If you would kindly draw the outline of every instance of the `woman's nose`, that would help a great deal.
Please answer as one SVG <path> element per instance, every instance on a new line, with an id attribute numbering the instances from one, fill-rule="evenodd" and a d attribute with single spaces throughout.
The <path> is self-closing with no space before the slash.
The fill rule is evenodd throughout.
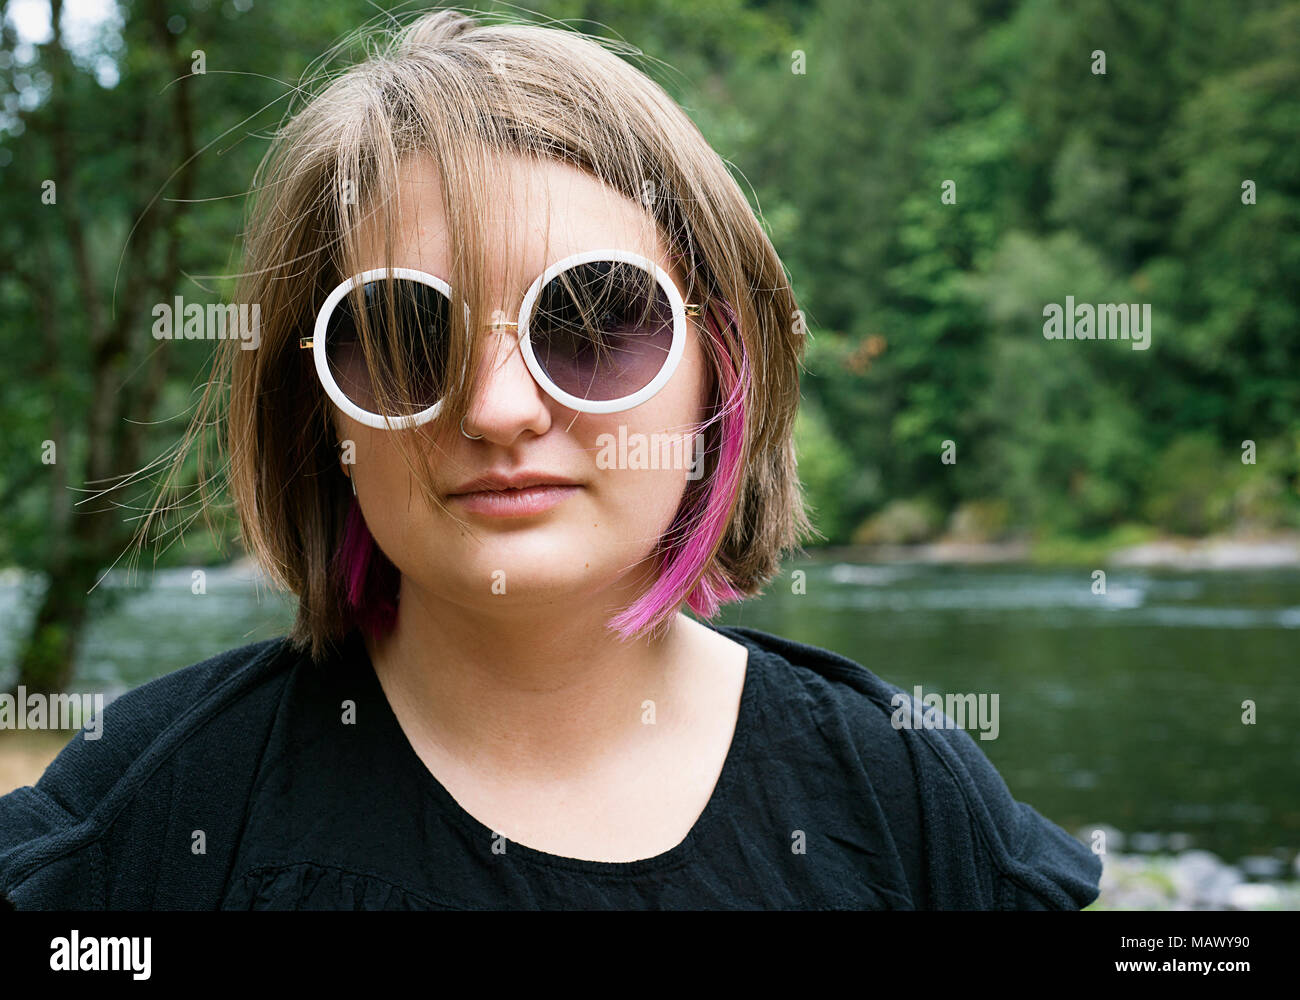
<path id="1" fill-rule="evenodd" d="M 470 409 L 463 426 L 467 433 L 505 444 L 512 442 L 526 429 L 538 435 L 545 433 L 551 422 L 544 395 L 525 363 L 515 326 L 489 327 L 485 334 L 489 341 L 484 352 L 481 373 Z"/>

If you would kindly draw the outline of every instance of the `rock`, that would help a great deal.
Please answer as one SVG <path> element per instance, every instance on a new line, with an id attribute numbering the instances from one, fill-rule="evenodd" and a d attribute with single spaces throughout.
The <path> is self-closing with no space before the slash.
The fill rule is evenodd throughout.
<path id="1" fill-rule="evenodd" d="M 1099 910 L 1199 910 L 1212 909 L 1235 910 L 1300 910 L 1300 881 L 1245 882 L 1241 871 L 1207 851 L 1189 850 L 1178 856 L 1168 854 L 1150 855 L 1128 854 L 1112 851 L 1104 855 L 1099 899 L 1090 907 Z M 1085 839 L 1093 827 L 1077 834 Z"/>
<path id="2" fill-rule="evenodd" d="M 1270 884 L 1252 883 L 1242 883 L 1231 888 L 1228 892 L 1228 899 L 1233 908 L 1244 910 L 1275 909 L 1281 905 L 1282 895 L 1278 887 Z"/>
<path id="3" fill-rule="evenodd" d="M 1249 856 L 1242 858 L 1239 862 L 1239 867 L 1248 877 L 1263 879 L 1277 879 L 1282 876 L 1285 868 L 1284 862 L 1277 858 L 1269 856 Z"/>
<path id="4" fill-rule="evenodd" d="M 1133 850 L 1146 853 L 1153 853 L 1159 851 L 1164 843 L 1164 838 L 1158 833 L 1139 832 L 1132 835 L 1130 845 Z"/>
<path id="5" fill-rule="evenodd" d="M 1226 908 L 1231 906 L 1231 891 L 1243 882 L 1243 875 L 1234 868 L 1225 864 L 1211 852 L 1200 850 L 1189 850 L 1178 856 L 1170 873 L 1179 897 L 1192 905 L 1214 908 Z"/>

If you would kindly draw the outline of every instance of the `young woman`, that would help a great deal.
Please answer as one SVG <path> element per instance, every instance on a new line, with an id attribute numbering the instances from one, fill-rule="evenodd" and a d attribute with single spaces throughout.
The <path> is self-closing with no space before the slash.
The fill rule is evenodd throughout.
<path id="1" fill-rule="evenodd" d="M 106 709 L 101 741 L 73 740 L 37 784 L 0 799 L 0 891 L 17 908 L 1081 908 L 1096 898 L 1101 864 L 1085 846 L 1016 800 L 971 738 L 958 729 L 894 727 L 897 689 L 840 655 L 745 628 L 704 625 L 722 603 L 757 593 L 809 531 L 791 447 L 804 329 L 782 265 L 736 183 L 681 110 L 649 79 L 597 43 L 565 30 L 479 23 L 452 11 L 422 17 L 321 91 L 280 132 L 259 176 L 238 300 L 261 308 L 257 349 L 233 340 L 198 426 L 216 413 L 226 418 L 230 484 L 250 550 L 301 602 L 292 635 L 232 651 L 142 686 Z"/>

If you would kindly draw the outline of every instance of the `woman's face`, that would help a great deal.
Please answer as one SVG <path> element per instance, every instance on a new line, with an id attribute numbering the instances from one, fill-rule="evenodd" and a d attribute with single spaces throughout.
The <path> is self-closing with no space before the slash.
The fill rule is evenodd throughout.
<path id="1" fill-rule="evenodd" d="M 415 434 L 434 454 L 430 425 L 407 431 L 372 429 L 333 409 L 338 436 L 356 443 L 351 471 L 367 526 L 383 551 L 421 595 L 467 608 L 540 606 L 590 597 L 628 601 L 645 573 L 630 573 L 650 552 L 673 519 L 693 471 L 696 451 L 691 441 L 654 464 L 626 460 L 638 441 L 654 442 L 654 435 L 683 435 L 701 416 L 708 379 L 696 320 L 688 317 L 688 344 L 674 376 L 652 399 L 622 413 L 590 414 L 569 409 L 542 391 L 525 365 L 513 327 L 478 332 L 488 340 L 481 382 L 463 426 L 475 441 L 454 430 L 442 439 L 434 486 L 448 508 L 474 529 L 471 534 L 444 510 L 429 508 L 396 444 L 396 434 Z M 527 288 L 552 263 L 579 251 L 616 248 L 634 251 L 658 263 L 685 294 L 684 275 L 671 262 L 643 208 L 577 168 L 547 160 L 542 166 L 510 157 L 510 190 L 500 191 L 500 214 L 486 221 L 501 245 L 515 247 L 518 259 L 491 261 L 486 278 L 497 314 L 514 321 Z M 430 160 L 413 158 L 402 171 L 394 260 L 368 257 L 363 268 L 413 267 L 450 281 L 451 255 L 439 179 Z M 572 487 L 532 497 L 532 509 L 521 499 L 502 502 L 484 494 L 463 494 L 471 481 L 488 474 L 512 476 L 527 472 L 572 483 Z M 617 447 L 621 427 L 629 445 L 621 456 Z"/>

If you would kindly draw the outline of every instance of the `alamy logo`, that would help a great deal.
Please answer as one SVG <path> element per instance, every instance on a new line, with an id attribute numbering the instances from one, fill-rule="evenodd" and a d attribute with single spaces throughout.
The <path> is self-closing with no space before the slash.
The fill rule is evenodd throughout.
<path id="1" fill-rule="evenodd" d="M 260 304 L 218 304 L 184 303 L 181 296 L 176 296 L 173 303 L 158 303 L 151 309 L 155 320 L 152 330 L 154 339 L 216 340 L 241 339 L 241 349 L 249 350 L 258 348 L 260 341 Z"/>
<path id="2" fill-rule="evenodd" d="M 19 685 L 16 695 L 7 693 L 0 694 L 0 729 L 36 730 L 49 729 L 84 729 L 83 738 L 87 740 L 98 740 L 102 734 L 103 694 L 55 694 L 27 693 L 25 686 Z"/>
<path id="3" fill-rule="evenodd" d="M 1132 350 L 1145 350 L 1150 346 L 1151 328 L 1151 304 L 1103 304 L 1075 303 L 1073 296 L 1067 296 L 1064 307 L 1056 303 L 1050 303 L 1043 308 L 1043 315 L 1046 319 L 1043 329 L 1044 338 L 1050 340 L 1132 340 Z"/>
<path id="4" fill-rule="evenodd" d="M 628 432 L 626 425 L 619 425 L 618 434 L 604 433 L 597 436 L 596 442 L 599 450 L 596 456 L 596 467 L 603 469 L 657 470 L 664 469 L 683 469 L 687 471 L 686 479 L 697 480 L 704 475 L 704 436 L 697 433 L 672 434 Z"/>
<path id="5" fill-rule="evenodd" d="M 911 698 L 901 691 L 892 696 L 891 705 L 895 710 L 890 721 L 895 729 L 968 729 L 968 719 L 979 730 L 981 739 L 996 739 L 1000 730 L 999 717 L 999 694 L 949 693 L 946 697 L 936 693 L 924 694 L 920 685 L 916 685 Z"/>
<path id="6" fill-rule="evenodd" d="M 78 930 L 72 930 L 69 937 L 55 937 L 51 942 L 50 968 L 55 971 L 132 971 L 134 980 L 148 980 L 151 974 L 151 938 L 125 937 L 81 937 Z"/>

